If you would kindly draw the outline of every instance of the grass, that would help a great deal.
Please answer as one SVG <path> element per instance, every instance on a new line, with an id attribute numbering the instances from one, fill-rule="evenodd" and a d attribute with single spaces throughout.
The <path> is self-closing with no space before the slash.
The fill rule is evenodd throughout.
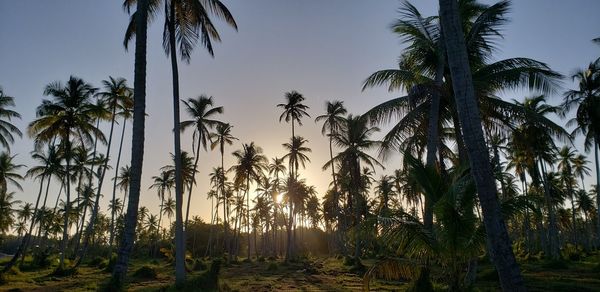
<path id="1" fill-rule="evenodd" d="M 164 261 L 149 259 L 136 259 L 132 261 L 127 279 L 127 291 L 194 291 L 201 287 L 204 291 L 361 291 L 363 287 L 363 279 L 360 271 L 353 271 L 353 265 L 347 265 L 348 261 L 343 258 L 328 257 L 304 259 L 287 263 L 279 259 L 256 260 L 221 266 L 217 282 L 215 267 L 211 261 L 197 259 L 195 263 L 196 268 L 188 273 L 187 280 L 179 289 L 174 286 L 175 279 L 173 265 Z M 100 289 L 110 278 L 110 273 L 100 267 L 107 263 L 106 259 L 93 259 L 88 263 L 81 265 L 74 274 L 60 276 L 52 275 L 57 268 L 55 261 L 50 267 L 34 269 L 25 264 L 26 269 L 16 269 L 3 275 L 0 284 L 0 291 L 94 291 Z M 600 291 L 600 255 L 595 254 L 577 261 L 552 262 L 548 261 L 527 261 L 520 265 L 527 285 L 530 291 Z M 499 291 L 498 278 L 493 267 L 489 264 L 483 263 L 478 267 L 478 276 L 474 291 Z M 404 291 L 408 286 L 408 282 L 386 281 L 375 279 L 370 282 L 371 291 Z M 368 269 L 375 261 L 365 258 L 362 262 Z M 444 286 L 434 285 L 435 290 L 443 290 Z"/>

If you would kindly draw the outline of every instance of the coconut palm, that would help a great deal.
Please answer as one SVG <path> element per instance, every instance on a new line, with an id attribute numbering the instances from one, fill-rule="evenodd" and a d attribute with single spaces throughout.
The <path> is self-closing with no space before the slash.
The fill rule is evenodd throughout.
<path id="1" fill-rule="evenodd" d="M 253 181 L 257 182 L 262 178 L 266 169 L 267 159 L 263 154 L 263 149 L 252 142 L 249 144 L 244 144 L 242 150 L 237 150 L 231 154 L 237 159 L 237 164 L 231 167 L 229 171 L 233 171 L 235 174 L 234 182 L 238 185 L 245 184 L 245 194 L 247 210 L 246 211 L 246 219 L 248 235 L 248 258 L 250 258 L 250 225 L 249 227 L 250 219 L 249 208 L 250 194 L 250 183 Z"/>
<path id="2" fill-rule="evenodd" d="M 2 88 L 0 86 L 0 144 L 8 150 L 6 151 L 10 151 L 10 144 L 14 143 L 14 138 L 13 134 L 17 134 L 20 138 L 22 135 L 21 131 L 15 126 L 10 122 L 14 118 L 20 119 L 21 117 L 19 113 L 13 110 L 9 109 L 9 107 L 15 107 L 14 97 L 9 96 L 5 94 Z"/>
<path id="3" fill-rule="evenodd" d="M 572 206 L 572 216 L 571 220 L 573 235 L 575 238 L 576 234 L 576 219 L 575 194 L 576 178 L 574 174 L 574 168 L 576 153 L 573 149 L 568 146 L 564 146 L 557 152 L 558 156 L 556 159 L 562 185 L 567 194 L 570 199 Z"/>
<path id="4" fill-rule="evenodd" d="M 347 111 L 343 104 L 343 101 L 336 101 L 330 102 L 329 100 L 326 104 L 326 114 L 324 114 L 315 118 L 315 122 L 323 121 L 323 125 L 321 131 L 322 135 L 327 135 L 329 138 L 329 145 L 330 159 L 333 159 L 333 150 L 332 146 L 333 142 L 333 137 L 339 130 L 343 121 L 343 116 L 347 114 Z M 334 187 L 337 191 L 337 183 L 335 179 L 335 169 L 332 165 L 332 178 L 334 185 Z"/>
<path id="5" fill-rule="evenodd" d="M 130 190 L 130 197 L 121 244 L 118 253 L 117 261 L 113 270 L 112 281 L 115 287 L 122 287 L 127 271 L 130 256 L 135 238 L 135 232 L 137 217 L 137 211 L 139 203 L 140 190 L 144 148 L 146 91 L 146 64 L 147 42 L 147 29 L 149 9 L 151 0 L 136 0 L 136 10 L 132 16 L 131 30 L 135 32 L 136 39 L 135 44 L 133 111 L 132 147 L 131 162 L 132 174 Z M 126 50 L 131 37 L 126 36 L 124 43 Z M 123 5 L 129 12 L 134 3 Z"/>
<path id="6" fill-rule="evenodd" d="M 96 138 L 105 144 L 104 134 L 94 125 L 95 109 L 90 104 L 90 100 L 95 93 L 97 89 L 79 78 L 71 76 L 66 84 L 55 82 L 47 85 L 44 91 L 44 95 L 53 97 L 53 100 L 43 100 L 37 111 L 38 118 L 29 124 L 28 131 L 29 136 L 33 137 L 37 148 L 58 138 L 60 139 L 60 146 L 63 150 L 66 163 L 65 170 L 66 209 L 65 214 L 71 214 L 69 209 L 71 200 L 71 161 L 73 157 L 74 145 L 91 145 Z M 61 253 L 59 269 L 63 269 L 65 250 L 68 239 L 69 216 L 64 216 L 63 238 L 61 245 Z"/>
<path id="7" fill-rule="evenodd" d="M 196 99 L 190 98 L 186 101 L 184 103 L 186 107 L 186 111 L 191 118 L 190 120 L 182 121 L 180 125 L 182 132 L 191 127 L 193 128 L 192 143 L 193 154 L 195 155 L 194 168 L 194 176 L 196 175 L 199 157 L 199 153 L 201 146 L 205 151 L 211 139 L 210 130 L 222 123 L 214 119 L 215 115 L 223 113 L 223 107 L 214 107 L 212 97 L 208 97 L 204 95 L 200 95 Z M 190 184 L 188 188 L 188 195 L 185 219 L 185 227 L 187 228 L 191 198 L 193 188 L 193 184 Z M 193 147 L 195 143 L 197 147 Z"/>
<path id="8" fill-rule="evenodd" d="M 578 125 L 571 135 L 575 136 L 580 134 L 585 136 L 584 144 L 586 153 L 593 149 L 595 155 L 597 184 L 600 184 L 600 161 L 598 155 L 598 149 L 600 146 L 600 59 L 588 65 L 587 69 L 577 71 L 571 78 L 577 82 L 577 89 L 568 90 L 565 94 L 564 101 L 561 106 L 564 110 L 563 114 L 568 113 L 572 108 L 577 107 L 576 112 L 576 116 L 567 122 L 567 126 Z M 596 195 L 597 203 L 597 209 L 600 210 L 600 188 L 597 188 L 598 193 Z M 600 234 L 600 215 L 597 220 L 597 234 Z"/>
<path id="9" fill-rule="evenodd" d="M 214 133 L 210 133 L 211 146 L 211 150 L 214 150 L 218 145 L 221 156 L 221 170 L 224 170 L 224 157 L 225 145 L 232 145 L 234 140 L 238 140 L 231 133 L 232 127 L 234 127 L 227 123 L 218 123 L 216 126 L 216 130 Z M 228 232 L 229 228 L 227 224 L 228 217 L 227 210 L 229 210 L 224 183 L 226 180 L 224 171 L 222 171 L 222 175 L 221 182 L 223 182 L 220 189 L 221 193 L 221 198 L 223 201 L 223 214 L 224 220 L 223 224 L 224 232 L 224 241 L 225 247 L 229 252 L 229 257 L 231 257 L 230 243 L 229 241 Z"/>
<path id="10" fill-rule="evenodd" d="M 281 159 L 287 159 L 288 161 L 289 168 L 294 175 L 294 178 L 297 179 L 299 175 L 298 172 L 300 164 L 305 169 L 306 162 L 310 162 L 310 160 L 306 154 L 313 151 L 309 147 L 304 146 L 309 141 L 299 136 L 294 136 L 290 142 L 282 144 L 287 153 Z"/>
<path id="11" fill-rule="evenodd" d="M 452 79 L 453 91 L 464 141 L 467 149 L 470 165 L 483 214 L 485 228 L 488 238 L 490 254 L 498 272 L 501 285 L 505 291 L 525 291 L 524 283 L 517 263 L 515 259 L 497 197 L 497 192 L 489 157 L 489 152 L 485 144 L 484 135 L 481 127 L 482 121 L 480 112 L 475 93 L 473 78 L 471 74 L 470 61 L 464 34 L 460 19 L 458 2 L 453 0 L 439 0 L 441 27 L 444 33 L 444 40 Z"/>
<path id="12" fill-rule="evenodd" d="M 200 1 L 182 0 L 164 1 L 165 13 L 165 29 L 163 33 L 163 45 L 165 52 L 171 59 L 173 86 L 174 152 L 176 157 L 175 176 L 175 194 L 178 204 L 177 213 L 179 213 L 183 202 L 183 188 L 180 184 L 181 170 L 179 166 L 180 146 L 179 89 L 179 80 L 177 54 L 177 46 L 179 46 L 179 51 L 182 59 L 189 63 L 194 46 L 200 40 L 203 47 L 207 49 L 210 55 L 214 56 L 212 41 L 220 41 L 220 35 L 210 19 L 211 14 L 223 20 L 237 30 L 237 25 L 232 15 L 223 3 L 218 0 Z M 176 218 L 177 225 L 176 232 L 176 250 L 185 250 L 182 216 L 178 214 Z M 176 280 L 178 284 L 182 284 L 185 278 L 184 259 L 184 254 L 180 252 L 176 256 Z M 161 1 L 151 1 L 150 11 L 156 13 L 161 5 Z M 135 26 L 130 23 L 128 34 L 129 38 L 133 36 Z M 126 2 L 135 2 L 135 0 L 126 0 Z"/>
<path id="13" fill-rule="evenodd" d="M 278 104 L 277 107 L 285 109 L 281 115 L 280 114 L 279 120 L 280 122 L 285 119 L 286 123 L 291 121 L 292 140 L 294 140 L 295 134 L 295 125 L 296 121 L 299 125 L 302 125 L 301 118 L 305 116 L 311 117 L 306 111 L 310 108 L 302 103 L 305 99 L 303 95 L 296 91 L 285 92 L 286 103 Z M 295 169 L 289 169 L 291 177 L 297 177 L 297 173 L 294 173 Z"/>
<path id="14" fill-rule="evenodd" d="M 365 151 L 378 147 L 379 143 L 371 139 L 371 135 L 380 130 L 375 127 L 369 127 L 366 119 L 360 116 L 354 116 L 350 115 L 344 121 L 338 133 L 333 136 L 334 142 L 342 151 L 335 156 L 322 167 L 326 169 L 337 163 L 341 165 L 345 172 L 349 174 L 350 184 L 350 196 L 347 200 L 350 209 L 354 211 L 354 226 L 357 231 L 360 223 L 360 209 L 358 204 L 361 200 L 362 195 L 360 191 L 362 189 L 361 182 L 361 163 L 372 168 L 376 165 L 383 168 L 383 165 Z M 355 240 L 355 259 L 359 260 L 361 253 L 360 237 L 356 235 Z"/>
<path id="15" fill-rule="evenodd" d="M 10 229 L 14 225 L 15 221 L 14 215 L 17 210 L 14 206 L 21 203 L 21 201 L 14 198 L 15 192 L 4 193 L 0 194 L 0 234 L 5 235 Z"/>
<path id="16" fill-rule="evenodd" d="M 159 198 L 161 202 L 159 211 L 158 226 L 159 231 L 161 227 L 161 225 L 165 196 L 166 193 L 168 193 L 170 198 L 171 190 L 174 184 L 174 180 L 171 174 L 167 171 L 161 171 L 160 176 L 152 176 L 153 183 L 150 187 L 150 189 L 155 188 L 157 192 Z"/>
<path id="17" fill-rule="evenodd" d="M 99 204 L 103 183 L 108 165 L 111 150 L 114 126 L 117 121 L 117 117 L 123 113 L 128 113 L 133 105 L 132 95 L 134 90 L 128 87 L 126 79 L 122 78 L 114 78 L 109 75 L 109 79 L 102 81 L 104 91 L 99 92 L 98 96 L 103 104 L 108 108 L 110 121 L 110 127 L 107 147 L 104 162 L 101 168 L 98 169 L 99 178 L 90 222 L 86 231 L 86 235 L 82 252 L 76 264 L 79 265 L 85 256 L 94 225 L 96 217 L 99 211 Z M 125 123 L 129 115 L 125 114 L 123 117 L 123 131 L 120 144 L 122 148 L 123 135 L 125 128 Z M 112 235 L 109 242 L 112 249 Z M 120 148 L 118 158 L 120 161 L 121 152 Z M 117 172 L 119 167 L 119 160 L 116 166 Z M 115 193 L 113 190 L 113 201 Z M 96 154 L 94 148 L 94 156 Z"/>

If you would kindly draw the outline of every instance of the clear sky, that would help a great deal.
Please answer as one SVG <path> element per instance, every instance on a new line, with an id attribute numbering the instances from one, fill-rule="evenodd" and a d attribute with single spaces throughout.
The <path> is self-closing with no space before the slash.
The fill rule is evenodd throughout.
<path id="1" fill-rule="evenodd" d="M 398 16 L 399 0 L 224 0 L 240 26 L 238 32 L 217 21 L 223 42 L 215 46 L 215 59 L 211 58 L 202 48 L 197 48 L 189 65 L 180 64 L 181 97 L 185 99 L 203 94 L 213 96 L 216 104 L 224 106 L 225 112 L 221 119 L 234 125 L 233 134 L 241 140 L 225 150 L 227 154 L 242 147 L 240 143 L 253 141 L 264 149 L 269 158 L 284 155 L 282 145 L 291 137 L 289 125 L 277 122 L 280 112 L 274 105 L 283 102 L 285 91 L 297 90 L 305 96 L 313 120 L 306 118 L 296 133 L 308 139 L 313 152 L 310 156 L 312 162 L 301 174 L 322 193 L 326 190 L 329 179 L 328 173 L 320 171 L 328 156 L 327 143 L 313 119 L 323 111 L 325 100 L 342 99 L 351 113 L 360 114 L 377 104 L 402 93 L 389 93 L 382 88 L 361 92 L 361 82 L 374 71 L 394 67 L 403 46 L 388 26 Z M 129 16 L 122 10 L 120 1 L 68 0 L 21 0 L 16 1 L 0 1 L 0 83 L 6 94 L 16 97 L 17 109 L 24 118 L 15 124 L 25 132 L 27 124 L 35 118 L 35 108 L 41 103 L 43 87 L 53 81 L 66 81 L 71 73 L 97 86 L 109 76 L 126 77 L 133 86 L 133 51 L 126 52 L 121 45 Z M 589 41 L 600 36 L 600 0 L 555 1 L 530 0 L 514 1 L 497 59 L 512 57 L 529 57 L 548 63 L 553 69 L 566 75 L 600 56 L 600 48 Z M 146 152 L 144 163 L 141 203 L 157 214 L 159 201 L 154 190 L 148 190 L 153 175 L 157 175 L 160 167 L 170 162 L 169 154 L 172 150 L 172 117 L 170 64 L 161 47 L 164 17 L 160 15 L 150 27 L 148 42 Z M 208 189 L 207 173 L 220 163 L 218 151 L 201 153 L 198 183 L 192 203 L 192 214 L 209 218 L 210 203 L 205 196 Z M 18 163 L 33 165 L 28 153 L 33 149 L 32 141 L 25 136 L 12 147 Z M 37 185 L 29 180 L 23 183 L 25 191 L 18 198 L 32 202 L 37 194 Z M 437 0 L 413 1 L 426 16 L 437 12 Z M 127 129 L 123 164 L 129 164 L 130 138 L 131 129 Z M 506 99 L 522 99 L 528 92 L 507 92 L 499 94 Z M 186 133 L 182 142 L 185 151 L 191 151 L 191 133 Z M 103 210 L 109 200 L 110 179 L 104 186 Z M 397 158 L 387 162 L 389 170 L 397 167 Z M 55 200 L 58 187 L 54 184 L 49 201 Z M 559 104 L 561 95 L 549 97 L 550 103 Z M 233 161 L 228 154 L 225 161 L 227 168 Z M 564 80 L 564 88 L 572 86 L 571 80 Z M 384 172 L 378 169 L 377 176 Z"/>

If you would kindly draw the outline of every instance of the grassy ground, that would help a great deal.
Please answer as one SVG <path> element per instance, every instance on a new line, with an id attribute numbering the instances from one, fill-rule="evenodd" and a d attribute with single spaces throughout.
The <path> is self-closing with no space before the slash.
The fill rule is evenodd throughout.
<path id="1" fill-rule="evenodd" d="M 313 258 L 309 260 L 286 264 L 279 260 L 269 261 L 270 260 L 234 263 L 221 269 L 219 280 L 220 291 L 362 291 L 363 279 L 359 274 L 352 272 L 351 267 L 343 265 L 343 260 L 332 258 Z M 561 262 L 550 262 L 538 261 L 521 263 L 521 268 L 530 291 L 600 291 L 600 256 L 594 255 L 579 261 Z M 6 276 L 6 283 L 0 286 L 0 291 L 93 291 L 99 289 L 111 275 L 99 268 L 83 264 L 75 275 L 63 277 L 52 276 L 53 268 L 28 271 L 26 265 L 21 272 L 16 270 Z M 172 265 L 163 261 L 138 259 L 133 261 L 129 273 L 128 291 L 173 291 L 174 278 Z M 499 286 L 496 274 L 491 265 L 485 264 L 479 266 L 477 283 L 474 290 L 479 291 L 499 291 Z M 407 282 L 374 280 L 370 286 L 373 291 L 403 291 L 408 287 Z M 199 287 L 195 281 L 209 273 L 205 271 L 190 271 L 188 290 Z M 369 267 L 374 260 L 365 260 L 364 264 Z"/>

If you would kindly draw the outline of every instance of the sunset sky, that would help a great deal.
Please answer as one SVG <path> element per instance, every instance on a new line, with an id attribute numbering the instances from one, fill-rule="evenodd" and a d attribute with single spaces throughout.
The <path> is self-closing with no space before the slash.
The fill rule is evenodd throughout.
<path id="1" fill-rule="evenodd" d="M 185 99 L 203 94 L 214 97 L 216 105 L 224 106 L 225 112 L 220 119 L 233 125 L 233 135 L 239 138 L 238 142 L 225 150 L 227 154 L 252 141 L 263 148 L 269 158 L 285 155 L 281 144 L 288 141 L 291 135 L 289 124 L 277 122 L 281 111 L 275 105 L 282 102 L 286 91 L 297 90 L 305 96 L 311 118 L 306 118 L 296 134 L 307 138 L 312 151 L 310 164 L 300 174 L 322 194 L 326 189 L 330 179 L 329 173 L 320 170 L 329 157 L 327 139 L 320 134 L 320 124 L 315 124 L 314 118 L 324 112 L 324 102 L 335 99 L 343 100 L 350 113 L 360 114 L 385 100 L 401 95 L 400 92 L 389 93 L 383 88 L 361 91 L 362 80 L 378 69 L 394 68 L 403 46 L 398 38 L 388 27 L 398 15 L 399 0 L 224 0 L 238 23 L 238 33 L 215 19 L 223 41 L 215 47 L 215 59 L 211 58 L 200 45 L 196 48 L 190 64 L 180 63 L 181 97 Z M 35 108 L 41 103 L 43 87 L 54 81 L 65 81 L 73 74 L 96 86 L 109 76 L 125 77 L 133 87 L 133 51 L 126 52 L 121 44 L 129 16 L 122 10 L 120 1 L 75 0 L 0 1 L 0 83 L 6 94 L 16 97 L 17 109 L 23 118 L 15 123 L 24 133 L 28 123 L 35 118 Z M 530 57 L 549 64 L 551 68 L 565 75 L 599 57 L 600 48 L 589 41 L 600 36 L 600 0 L 559 1 L 529 0 L 514 2 L 496 60 L 511 57 Z M 144 162 L 141 203 L 155 213 L 159 211 L 159 200 L 154 190 L 148 190 L 152 176 L 159 174 L 159 168 L 171 162 L 169 152 L 173 151 L 172 130 L 171 78 L 170 63 L 162 48 L 162 33 L 164 17 L 161 13 L 154 21 L 149 29 L 148 50 L 146 151 Z M 192 214 L 209 218 L 210 202 L 205 198 L 208 187 L 207 173 L 221 162 L 218 151 L 201 152 L 198 182 L 192 203 Z M 34 147 L 30 138 L 18 139 L 11 149 L 18 163 L 34 166 L 28 154 Z M 17 199 L 32 202 L 37 194 L 37 185 L 28 180 L 23 183 L 25 192 L 17 195 Z M 437 13 L 437 0 L 414 0 L 414 4 L 426 15 Z M 126 137 L 122 165 L 130 164 L 130 127 Z M 105 212 L 112 184 L 107 177 L 104 187 L 103 211 Z M 498 94 L 506 99 L 522 99 L 528 92 L 506 92 Z M 191 132 L 185 132 L 182 144 L 184 150 L 191 152 Z M 558 94 L 548 97 L 549 103 L 558 104 L 562 98 L 562 91 Z M 389 172 L 397 167 L 398 158 L 385 162 Z M 49 200 L 53 204 L 59 187 L 55 184 Z M 563 89 L 573 86 L 569 78 L 563 82 Z M 225 158 L 226 168 L 234 162 L 228 154 Z M 377 177 L 386 172 L 376 168 Z M 576 147 L 584 150 L 579 139 Z M 110 157 L 117 157 L 114 149 Z"/>

